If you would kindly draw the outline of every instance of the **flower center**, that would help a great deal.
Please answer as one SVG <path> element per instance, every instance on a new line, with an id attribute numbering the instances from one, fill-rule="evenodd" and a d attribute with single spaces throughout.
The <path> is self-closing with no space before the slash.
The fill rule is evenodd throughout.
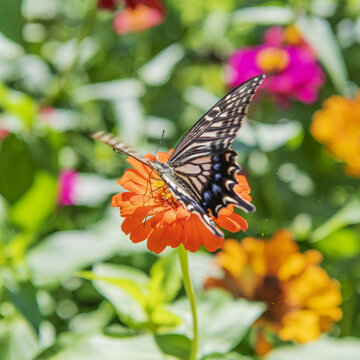
<path id="1" fill-rule="evenodd" d="M 267 308 L 263 316 L 269 320 L 272 321 L 280 319 L 287 310 L 288 308 L 285 301 L 284 296 L 285 295 L 280 282 L 278 278 L 274 276 L 266 276 L 263 280 L 262 284 L 257 288 L 255 296 L 256 300 L 265 302 L 267 304 Z"/>
<path id="2" fill-rule="evenodd" d="M 289 62 L 289 58 L 288 53 L 284 50 L 279 48 L 273 47 L 269 47 L 259 51 L 256 57 L 256 61 L 258 66 L 266 73 L 277 73 L 282 71 L 288 66 Z"/>
<path id="3" fill-rule="evenodd" d="M 153 192 L 153 197 L 155 197 L 162 203 L 167 205 L 172 209 L 176 208 L 180 205 L 174 197 L 173 195 L 164 181 L 160 180 L 156 180 L 152 182 L 152 185 L 153 189 L 157 189 L 157 190 Z"/>
<path id="4" fill-rule="evenodd" d="M 302 44 L 303 40 L 301 34 L 298 29 L 295 25 L 291 25 L 287 27 L 286 26 L 284 33 L 284 39 L 286 44 L 293 45 L 298 45 Z"/>

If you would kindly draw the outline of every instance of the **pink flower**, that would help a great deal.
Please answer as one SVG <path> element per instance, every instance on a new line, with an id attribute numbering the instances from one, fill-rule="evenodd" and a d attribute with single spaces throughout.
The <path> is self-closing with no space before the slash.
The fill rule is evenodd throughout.
<path id="1" fill-rule="evenodd" d="M 252 47 L 247 47 L 237 50 L 230 58 L 228 62 L 227 77 L 227 81 L 230 87 L 234 87 L 254 76 L 265 73 L 267 76 L 262 85 L 262 89 L 265 90 L 281 104 L 286 105 L 290 99 L 295 99 L 305 103 L 313 103 L 317 98 L 318 90 L 324 82 L 325 76 L 320 66 L 306 44 L 299 42 L 298 45 L 283 45 L 286 43 L 282 29 L 278 27 L 271 27 L 265 34 L 265 44 Z M 292 35 L 293 42 L 295 42 L 296 36 Z"/>
<path id="2" fill-rule="evenodd" d="M 113 22 L 114 30 L 119 34 L 126 34 L 132 32 L 139 32 L 155 26 L 159 25 L 163 22 L 164 18 L 164 9 L 162 4 L 157 0 L 125 0 L 127 7 L 119 12 L 115 17 Z"/>
<path id="3" fill-rule="evenodd" d="M 59 175 L 58 182 L 58 191 L 57 204 L 60 206 L 70 206 L 75 205 L 74 194 L 75 190 L 75 186 L 77 182 L 78 178 L 78 174 L 75 170 L 71 169 L 62 169 Z"/>

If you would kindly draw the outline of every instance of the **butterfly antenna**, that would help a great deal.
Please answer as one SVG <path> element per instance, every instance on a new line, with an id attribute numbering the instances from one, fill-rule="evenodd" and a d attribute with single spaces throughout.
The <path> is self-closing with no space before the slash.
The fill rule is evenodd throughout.
<path id="1" fill-rule="evenodd" d="M 157 154 L 160 147 L 164 138 L 165 130 L 163 129 L 161 138 L 158 146 L 155 153 L 155 158 L 157 158 Z"/>

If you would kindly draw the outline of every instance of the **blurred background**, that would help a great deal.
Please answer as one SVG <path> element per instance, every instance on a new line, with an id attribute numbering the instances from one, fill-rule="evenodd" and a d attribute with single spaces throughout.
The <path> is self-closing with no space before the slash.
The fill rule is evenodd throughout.
<path id="1" fill-rule="evenodd" d="M 226 237 L 240 241 L 248 236 L 256 238 L 254 249 L 270 248 L 260 260 L 268 264 L 279 261 L 276 256 L 287 243 L 292 248 L 281 261 L 289 271 L 260 272 L 250 259 L 236 274 L 214 255 L 202 250 L 190 256 L 192 273 L 198 293 L 204 332 L 199 358 L 238 360 L 266 356 L 270 359 L 360 359 L 360 192 L 360 98 L 357 92 L 360 81 L 360 2 L 353 0 L 236 1 L 232 0 L 2 0 L 0 6 L 0 360 L 52 359 L 187 359 L 190 334 L 187 309 L 178 269 L 169 250 L 157 256 L 146 249 L 146 243 L 133 244 L 122 231 L 118 208 L 110 208 L 111 195 L 123 191 L 116 182 L 128 166 L 123 156 L 89 138 L 90 133 L 100 130 L 112 132 L 141 153 L 155 153 L 165 129 L 160 149 L 167 152 L 198 118 L 231 89 L 255 75 L 265 73 L 267 78 L 257 95 L 233 147 L 246 174 L 257 211 L 243 216 L 248 223 L 248 231 L 234 234 L 226 232 Z M 236 277 L 238 286 L 256 278 L 258 288 L 238 293 L 217 282 L 223 276 Z M 251 259 L 245 244 L 239 257 Z M 227 290 L 204 290 L 204 283 Z M 304 271 L 311 267 L 315 273 L 305 278 Z"/>

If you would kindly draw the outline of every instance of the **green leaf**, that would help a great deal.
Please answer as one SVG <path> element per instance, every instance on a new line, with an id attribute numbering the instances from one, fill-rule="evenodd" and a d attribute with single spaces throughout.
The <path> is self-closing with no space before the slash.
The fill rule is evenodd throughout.
<path id="1" fill-rule="evenodd" d="M 1 360 L 32 360 L 35 355 L 38 351 L 40 347 L 34 330 L 26 321 L 23 317 L 15 313 L 12 313 L 0 321 L 0 348 Z M 4 307 L 4 303 L 1 305 Z"/>
<path id="2" fill-rule="evenodd" d="M 128 239 L 124 239 L 125 236 L 121 233 L 118 235 L 104 231 L 100 232 L 95 230 L 83 231 L 59 231 L 49 236 L 38 245 L 30 250 L 27 255 L 27 262 L 31 272 L 32 280 L 36 286 L 41 286 L 55 284 L 70 277 L 75 275 L 76 271 L 80 270 L 93 264 L 113 256 L 123 251 Z M 66 261 L 54 261 L 54 259 L 66 259 Z"/>
<path id="3" fill-rule="evenodd" d="M 87 333 L 91 332 L 100 331 L 111 321 L 114 316 L 114 310 L 112 305 L 108 301 L 104 300 L 99 306 L 96 310 L 76 315 L 69 323 L 69 328 L 73 331 Z"/>
<path id="4" fill-rule="evenodd" d="M 13 287 L 6 288 L 8 297 L 11 301 L 29 322 L 38 333 L 39 331 L 39 327 L 42 319 L 40 313 L 39 307 L 36 298 L 36 290 L 33 285 L 29 282 L 22 282 L 17 284 Z"/>
<path id="5" fill-rule="evenodd" d="M 35 165 L 31 156 L 27 144 L 19 139 L 14 135 L 10 135 L 0 143 L 0 193 L 11 203 L 16 202 L 25 192 L 31 185 L 33 181 L 35 169 Z"/>
<path id="6" fill-rule="evenodd" d="M 4 35 L 13 40 L 21 44 L 24 43 L 22 33 L 24 22 L 21 9 L 22 7 L 22 0 L 1 0 L 0 23 L 0 30 Z"/>
<path id="7" fill-rule="evenodd" d="M 182 360 L 188 360 L 190 352 L 191 341 L 186 336 L 178 334 L 165 334 L 161 335 L 156 335 L 155 340 L 157 344 L 164 353 L 175 356 Z"/>
<path id="8" fill-rule="evenodd" d="M 264 312 L 264 305 L 259 303 L 251 303 L 245 300 L 233 299 L 231 295 L 224 291 L 220 290 L 212 290 L 206 292 L 197 298 L 198 303 L 199 335 L 199 356 L 202 356 L 213 353 L 226 353 L 235 347 L 243 338 L 253 323 Z M 180 300 L 171 307 L 172 311 L 183 319 L 183 323 L 175 331 L 191 338 L 192 330 L 192 323 L 188 300 Z"/>
<path id="9" fill-rule="evenodd" d="M 37 104 L 35 100 L 26 94 L 24 93 L 7 88 L 4 84 L 0 83 L 0 106 L 4 111 L 21 119 L 26 128 L 32 125 L 34 118 L 38 115 L 39 109 Z"/>
<path id="10" fill-rule="evenodd" d="M 165 355 L 158 347 L 154 339 L 151 335 L 142 335 L 130 337 L 118 338 L 114 338 L 100 334 L 97 334 L 81 338 L 77 337 L 72 334 L 67 334 L 68 338 L 66 342 L 60 342 L 43 353 L 34 358 L 34 360 L 123 360 L 175 360 L 179 359 L 170 355 Z"/>
<path id="11" fill-rule="evenodd" d="M 237 353 L 233 352 L 226 354 L 212 354 L 204 357 L 203 360 L 252 360 L 248 357 L 246 357 Z"/>
<path id="12" fill-rule="evenodd" d="M 324 338 L 316 342 L 305 345 L 287 346 L 280 347 L 274 350 L 267 355 L 267 360 L 304 360 L 302 359 L 311 360 L 337 360 L 341 359 L 352 360 L 358 360 L 360 357 L 360 342 L 358 339 L 350 338 L 336 339 L 328 338 Z"/>
<path id="13" fill-rule="evenodd" d="M 56 179 L 47 173 L 43 172 L 38 172 L 31 187 L 20 200 L 18 200 L 11 210 L 11 218 L 14 224 L 25 230 L 37 230 L 41 225 L 53 211 L 56 203 L 56 196 L 57 186 Z"/>
<path id="14" fill-rule="evenodd" d="M 181 271 L 178 260 L 176 251 L 172 251 L 170 254 L 159 259 L 152 267 L 150 271 L 149 296 L 149 300 L 151 301 L 151 304 L 169 303 L 175 298 L 179 291 L 181 287 L 181 283 L 182 279 Z"/>
<path id="15" fill-rule="evenodd" d="M 146 299 L 147 301 L 146 287 L 149 279 L 146 274 L 139 270 L 127 266 L 108 264 L 101 264 L 94 266 L 93 271 L 96 277 L 93 283 L 96 289 L 111 302 L 121 320 L 131 327 L 137 327 L 148 322 L 148 318 L 146 310 Z M 96 278 L 100 279 L 102 280 L 96 280 Z"/>
<path id="16" fill-rule="evenodd" d="M 345 204 L 345 206 L 336 213 L 328 220 L 315 230 L 313 232 L 310 237 L 310 241 L 313 242 L 320 241 L 334 232 L 347 226 L 356 224 L 360 223 L 360 200 L 354 196 Z"/>
<path id="17" fill-rule="evenodd" d="M 326 256 L 334 258 L 349 258 L 358 255 L 360 252 L 360 236 L 359 231 L 354 229 L 345 228 L 331 234 L 323 239 L 316 243 L 316 247 Z"/>
<path id="18" fill-rule="evenodd" d="M 297 18 L 296 25 L 300 30 L 305 39 L 310 45 L 320 61 L 330 76 L 337 91 L 343 95 L 349 95 L 348 80 L 348 76 L 346 66 L 342 54 L 335 37 L 327 20 L 313 16 L 301 16 Z"/>
<path id="19" fill-rule="evenodd" d="M 238 24 L 249 23 L 255 23 L 263 25 L 271 25 L 288 24 L 294 21 L 295 15 L 293 11 L 290 7 L 278 6 L 258 6 L 254 7 L 246 7 L 233 13 L 233 22 L 238 25 Z"/>

